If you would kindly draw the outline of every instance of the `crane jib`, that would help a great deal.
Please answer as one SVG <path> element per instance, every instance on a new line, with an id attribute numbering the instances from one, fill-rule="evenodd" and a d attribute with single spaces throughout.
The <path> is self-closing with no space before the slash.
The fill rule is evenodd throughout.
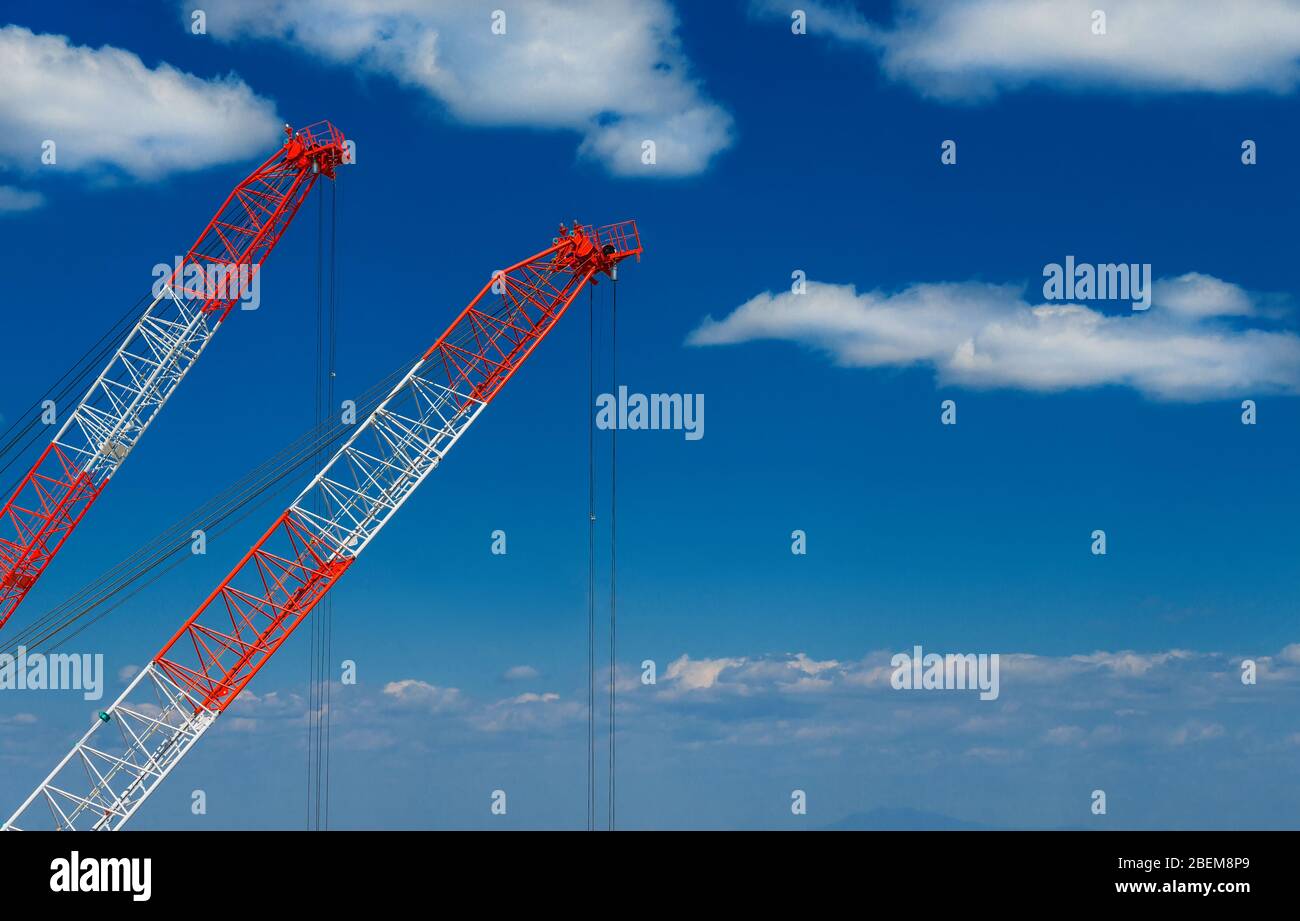
<path id="1" fill-rule="evenodd" d="M 6 822 L 3 829 L 120 829 L 207 731 L 442 460 L 570 307 L 579 292 L 601 272 L 612 276 L 621 260 L 642 254 L 636 227 L 631 221 L 600 228 L 564 225 L 551 247 L 493 276 L 434 343 L 123 692 Z"/>
<path id="2" fill-rule="evenodd" d="M 234 271 L 249 279 L 279 241 L 319 176 L 334 177 L 337 167 L 345 161 L 346 141 L 333 124 L 323 122 L 296 131 L 286 126 L 286 142 L 233 190 L 157 292 L 146 310 L 0 511 L 0 628 L 11 617 L 206 348 L 240 297 L 223 283 L 216 290 L 187 288 L 183 281 L 190 269 L 219 270 L 224 277 Z"/>

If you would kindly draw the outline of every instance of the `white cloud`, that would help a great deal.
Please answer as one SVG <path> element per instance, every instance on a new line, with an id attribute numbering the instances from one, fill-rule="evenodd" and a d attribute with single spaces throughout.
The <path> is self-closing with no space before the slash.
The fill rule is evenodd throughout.
<path id="1" fill-rule="evenodd" d="M 506 34 L 492 33 L 492 11 L 502 5 L 495 0 L 287 0 L 268 5 L 262 0 L 211 0 L 206 5 L 209 35 L 225 40 L 249 37 L 286 41 L 334 63 L 385 74 L 440 101 L 458 119 L 472 124 L 573 130 L 582 136 L 579 151 L 624 176 L 677 176 L 699 173 L 731 141 L 732 118 L 702 93 L 676 35 L 676 14 L 667 0 L 536 0 L 507 7 Z M 652 168 L 642 164 L 642 140 L 655 141 L 657 162 Z"/>
<path id="2" fill-rule="evenodd" d="M 1192 272 L 1179 277 L 1163 281 L 1159 290 L 1163 309 L 1188 317 L 1200 318 L 1218 316 L 1249 316 L 1257 314 L 1258 310 L 1247 293 L 1238 286 L 1204 274 Z"/>
<path id="3" fill-rule="evenodd" d="M 1103 5 L 1087 0 L 911 0 L 897 4 L 892 24 L 884 25 L 867 19 L 843 1 L 807 0 L 808 31 L 871 49 L 880 56 L 882 67 L 891 78 L 909 83 L 926 94 L 942 98 L 975 99 L 1036 83 L 1102 87 L 1157 92 L 1207 91 L 1223 93 L 1249 91 L 1290 93 L 1300 82 L 1300 4 L 1291 0 L 1262 0 L 1226 5 L 1218 0 L 1111 0 Z M 791 5 L 780 0 L 757 0 L 754 7 L 766 15 L 788 21 Z M 1092 12 L 1099 7 L 1106 12 L 1106 34 L 1093 34 Z"/>
<path id="4" fill-rule="evenodd" d="M 461 692 L 456 688 L 439 687 L 417 679 L 405 679 L 387 683 L 383 689 L 383 694 L 401 704 L 413 706 L 436 713 L 456 708 L 462 704 Z"/>
<path id="5" fill-rule="evenodd" d="M 943 382 L 979 388 L 1006 387 L 1045 392 L 1104 385 L 1123 385 L 1159 399 L 1191 400 L 1271 393 L 1300 394 L 1300 336 L 1247 323 L 1255 309 L 1248 291 L 1207 275 L 1191 273 L 1155 282 L 1152 309 L 1114 315 L 1072 303 L 1030 304 L 1015 286 L 971 282 L 914 284 L 896 293 L 858 292 L 853 286 L 808 282 L 806 293 L 759 293 L 720 321 L 708 316 L 686 341 L 693 346 L 727 345 L 766 339 L 793 341 L 829 354 L 838 364 L 853 367 L 898 367 L 928 364 Z"/>
<path id="6" fill-rule="evenodd" d="M 665 771 L 678 761 L 714 768 L 724 760 L 775 774 L 808 768 L 812 761 L 878 769 L 874 782 L 890 790 L 891 778 L 944 780 L 985 763 L 1025 768 L 1018 778 L 1002 778 L 1018 790 L 1084 765 L 1096 770 L 1115 763 L 1135 766 L 1124 787 L 1158 767 L 1206 780 L 1207 772 L 1294 752 L 1300 663 L 1280 667 L 1295 651 L 1253 652 L 1260 665 L 1259 685 L 1242 685 L 1239 657 L 1217 652 L 1106 650 L 1073 655 L 1001 653 L 1000 697 L 986 702 L 974 691 L 896 690 L 876 679 L 897 650 L 879 649 L 860 657 L 816 660 L 804 653 L 732 655 L 701 659 L 683 655 L 662 671 L 659 684 L 624 687 L 618 698 L 620 736 L 629 750 L 666 752 Z M 587 717 L 585 687 L 484 698 L 409 679 L 336 697 L 339 752 L 389 750 L 392 763 L 426 763 L 449 753 L 501 767 L 508 748 L 529 771 L 547 762 L 564 764 L 580 744 Z M 227 715 L 233 728 L 300 745 L 305 702 L 297 695 L 268 694 Z M 219 733 L 229 750 L 244 758 L 248 742 L 241 731 Z M 810 663 L 822 687 L 805 694 Z M 1058 791 L 1048 789 L 1042 802 L 1053 802 Z M 0 750 L 14 746 L 0 733 Z"/>
<path id="7" fill-rule="evenodd" d="M 0 186 L 0 213 L 11 212 L 21 212 L 31 210 L 40 207 L 44 202 L 44 198 L 40 193 L 8 186 Z"/>
<path id="8" fill-rule="evenodd" d="M 847 673 L 843 664 L 837 660 L 815 660 L 804 652 L 777 656 L 692 659 L 687 653 L 670 662 L 662 674 L 659 693 L 668 699 L 700 692 L 716 691 L 720 694 L 743 696 L 771 689 L 794 694 L 818 693 L 829 690 Z"/>
<path id="9" fill-rule="evenodd" d="M 536 668 L 528 665 L 520 665 L 507 669 L 503 676 L 504 680 L 512 681 L 537 679 L 541 673 Z"/>
<path id="10" fill-rule="evenodd" d="M 309 715 L 307 702 L 301 694 L 294 692 L 271 691 L 260 695 L 246 688 L 227 711 L 239 715 L 251 721 L 253 726 L 259 725 L 259 721 L 266 720 L 278 723 L 305 724 Z"/>
<path id="11" fill-rule="evenodd" d="M 586 708 L 577 702 L 563 700 L 557 692 L 536 693 L 528 692 L 478 708 L 469 718 L 470 724 L 477 730 L 483 732 L 526 731 L 539 731 L 554 732 L 576 723 L 585 717 Z"/>
<path id="12" fill-rule="evenodd" d="M 172 172 L 194 170 L 267 152 L 275 147 L 280 121 L 271 102 L 260 97 L 234 75 L 207 81 L 164 63 L 150 69 L 132 52 L 109 46 L 96 49 L 71 44 L 66 35 L 38 34 L 17 25 L 0 27 L 0 58 L 5 68 L 0 87 L 0 164 L 33 173 L 42 169 L 90 170 L 115 169 L 139 179 L 152 179 Z M 55 141 L 57 160 L 53 166 L 41 166 L 42 144 L 47 140 Z"/>
<path id="13" fill-rule="evenodd" d="M 686 690 L 700 690 L 714 687 L 721 673 L 726 669 L 742 665 L 745 660 L 740 658 L 725 658 L 692 660 L 686 653 L 671 662 L 665 671 L 663 677 L 666 681 Z"/>
<path id="14" fill-rule="evenodd" d="M 1111 787 L 1139 797 L 1154 777 L 1189 780 L 1180 790 L 1166 783 L 1162 796 L 1185 797 L 1178 814 L 1193 824 L 1207 815 L 1202 791 L 1241 781 L 1242 765 L 1268 768 L 1250 775 L 1241 788 L 1258 788 L 1266 805 L 1300 745 L 1296 727 L 1300 657 L 1294 644 L 1269 654 L 1247 650 L 1260 664 L 1259 685 L 1242 685 L 1239 654 L 1181 650 L 1104 650 L 1072 655 L 1001 653 L 1001 695 L 988 702 L 972 691 L 896 690 L 876 679 L 898 649 L 877 649 L 859 658 L 814 659 L 806 654 L 740 654 L 703 659 L 681 656 L 679 675 L 701 677 L 693 665 L 709 663 L 708 687 L 686 691 L 676 679 L 648 686 L 635 682 L 621 689 L 618 700 L 620 747 L 638 753 L 669 789 L 695 789 L 701 776 L 846 776 L 884 803 L 915 803 L 929 809 L 971 809 L 998 825 L 1053 827 L 1080 821 L 1078 800 L 1061 797 L 1059 778 L 1101 770 Z M 406 806 L 427 781 L 427 763 L 464 763 L 472 786 L 486 765 L 493 771 L 565 772 L 585 740 L 586 687 L 485 698 L 463 692 L 457 706 L 433 713 L 417 704 L 429 696 L 440 700 L 445 689 L 410 679 L 336 695 L 336 752 L 354 759 L 382 749 L 390 785 Z M 297 694 L 268 694 L 222 719 L 259 735 L 259 746 L 292 752 L 302 745 L 304 700 Z M 0 732 L 0 753 L 30 758 L 33 772 L 46 765 L 34 746 L 29 754 L 17 744 L 33 734 Z M 217 730 L 212 741 L 235 759 L 247 759 L 247 735 Z M 814 694 L 797 693 L 810 664 L 827 687 Z M 668 820 L 669 827 L 709 822 L 707 809 Z M 1029 801 L 1029 812 L 996 817 L 999 811 Z M 850 808 L 832 793 L 823 809 Z M 951 789 L 954 777 L 971 780 L 963 789 Z M 640 674 L 629 662 L 619 672 Z M 1234 809 L 1226 824 L 1242 821 Z"/>
<path id="15" fill-rule="evenodd" d="M 1150 654 L 1141 654 L 1130 651 L 1112 652 L 1101 652 L 1071 657 L 1072 661 L 1108 669 L 1117 675 L 1136 676 L 1144 675 L 1153 669 L 1181 660 L 1193 658 L 1194 654 L 1184 650 L 1172 650 L 1167 652 Z"/>
<path id="16" fill-rule="evenodd" d="M 1001 652 L 1001 694 L 995 704 L 980 700 L 978 694 L 959 691 L 918 692 L 891 689 L 888 680 L 892 650 L 877 650 L 857 661 L 836 661 L 817 671 L 818 694 L 799 694 L 808 678 L 798 663 L 802 655 L 733 657 L 695 660 L 685 654 L 676 660 L 678 680 L 626 695 L 626 705 L 636 711 L 628 719 L 641 723 L 689 716 L 692 744 L 775 746 L 791 741 L 835 740 L 835 745 L 881 747 L 895 755 L 900 745 L 920 757 L 933 740 L 955 735 L 980 737 L 974 748 L 962 743 L 964 757 L 982 758 L 1033 750 L 1176 747 L 1226 738 L 1225 719 L 1240 712 L 1243 700 L 1271 702 L 1246 732 L 1255 746 L 1275 745 L 1277 708 L 1294 699 L 1293 685 L 1300 680 L 1300 669 L 1275 667 L 1293 654 L 1287 646 L 1277 657 L 1258 656 L 1261 680 L 1258 688 L 1241 685 L 1240 658 L 1217 652 L 1117 650 L 1058 656 Z"/>
<path id="17" fill-rule="evenodd" d="M 823 672 L 840 668 L 840 663 L 836 660 L 814 660 L 805 653 L 801 652 L 794 655 L 790 661 L 789 666 L 803 672 L 808 675 L 815 676 Z"/>
<path id="18" fill-rule="evenodd" d="M 531 692 L 527 692 L 514 697 L 511 702 L 516 704 L 539 703 L 547 703 L 558 701 L 559 697 L 558 693 L 552 692 L 547 692 L 540 694 Z"/>
<path id="19" fill-rule="evenodd" d="M 654 694 L 671 700 L 690 692 L 715 692 L 695 695 L 701 699 L 722 700 L 730 696 L 751 697 L 811 690 L 844 692 L 854 697 L 868 690 L 884 690 L 889 698 L 906 701 L 890 685 L 892 651 L 876 651 L 857 661 L 814 660 L 805 653 L 696 659 L 684 654 L 669 663 Z M 1041 693 L 1044 686 L 1080 685 L 1111 688 L 1117 692 L 1194 673 L 1206 674 L 1218 670 L 1235 678 L 1240 673 L 1236 663 L 1219 654 L 1175 649 L 1152 652 L 1121 650 L 1057 656 L 1002 652 L 999 656 L 1004 687 L 1030 688 L 1034 694 Z M 1273 669 L 1279 680 L 1300 679 L 1300 670 Z M 1274 662 L 1269 656 L 1258 656 L 1258 663 L 1267 667 Z M 1293 647 L 1286 647 L 1277 658 L 1286 662 Z M 966 721 L 963 728 L 970 732 L 982 725 Z"/>

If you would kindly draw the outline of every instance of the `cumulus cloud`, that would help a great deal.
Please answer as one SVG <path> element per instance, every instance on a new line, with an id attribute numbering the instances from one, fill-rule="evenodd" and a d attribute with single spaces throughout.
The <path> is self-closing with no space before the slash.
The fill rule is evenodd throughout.
<path id="1" fill-rule="evenodd" d="M 477 731 L 493 733 L 512 731 L 517 732 L 526 731 L 555 732 L 565 727 L 572 726 L 585 719 L 587 709 L 576 701 L 565 700 L 556 692 L 533 693 L 529 692 L 487 705 L 480 705 L 469 717 L 469 722 Z"/>
<path id="2" fill-rule="evenodd" d="M 1180 649 L 1096 650 L 1074 654 L 1001 653 L 1001 696 L 983 701 L 977 691 L 892 689 L 888 680 L 894 648 L 822 659 L 804 652 L 766 654 L 740 649 L 730 655 L 676 656 L 652 686 L 632 680 L 618 694 L 619 744 L 632 761 L 684 794 L 706 778 L 744 777 L 759 783 L 812 776 L 828 819 L 859 801 L 831 793 L 838 783 L 869 791 L 863 803 L 913 804 L 1003 826 L 1054 827 L 1088 820 L 1086 793 L 1104 776 L 1108 792 L 1131 801 L 1158 787 L 1188 823 L 1243 821 L 1233 812 L 1222 815 L 1201 795 L 1205 789 L 1255 790 L 1265 810 L 1287 807 L 1268 786 L 1293 774 L 1300 681 L 1300 646 L 1275 651 L 1245 650 L 1258 666 L 1258 684 L 1244 685 L 1241 654 Z M 385 751 L 383 768 L 403 811 L 428 793 L 428 763 L 462 763 L 471 784 L 515 771 L 562 786 L 572 778 L 586 727 L 586 686 L 498 696 L 455 691 L 420 678 L 408 678 L 377 687 L 360 686 L 335 695 L 335 756 L 370 771 L 374 751 Z M 298 693 L 242 697 L 213 734 L 211 745 L 246 763 L 250 732 L 264 748 L 301 746 L 306 702 Z M 40 730 L 0 734 L 0 754 L 32 760 L 32 773 L 43 767 L 54 738 L 23 748 Z M 709 825 L 710 806 L 672 814 L 642 802 L 641 820 L 655 827 Z M 738 808 L 752 815 L 754 805 L 742 795 Z M 1149 825 L 1162 821 L 1129 816 L 1124 821 Z M 1169 777 L 1188 781 L 1172 791 Z M 959 652 L 928 644 L 929 652 Z"/>
<path id="3" fill-rule="evenodd" d="M 661 677 L 655 693 L 671 695 L 693 693 L 702 698 L 717 699 L 726 694 L 755 695 L 770 693 L 786 694 L 807 688 L 812 678 L 819 689 L 859 694 L 862 689 L 893 691 L 889 679 L 894 667 L 890 662 L 894 652 L 876 651 L 859 660 L 816 660 L 802 652 L 794 654 L 693 659 L 686 653 L 671 662 Z M 1042 685 L 1097 682 L 1116 688 L 1141 680 L 1228 668 L 1229 660 L 1221 655 L 1175 649 L 1143 653 L 1131 650 L 1101 651 L 1060 656 L 1049 656 L 1024 653 L 1000 653 L 1000 671 L 1019 687 L 1034 687 L 1039 694 Z M 1276 657 L 1260 656 L 1255 659 L 1271 680 L 1300 681 L 1300 656 L 1293 661 L 1293 647 L 1287 646 Z"/>
<path id="4" fill-rule="evenodd" d="M 815 660 L 805 653 L 801 652 L 794 655 L 789 664 L 793 667 L 809 675 L 815 676 L 823 672 L 838 668 L 841 664 L 836 660 Z"/>
<path id="5" fill-rule="evenodd" d="M 643 789 L 619 807 L 630 827 L 770 827 L 775 812 L 761 790 L 816 790 L 816 825 L 857 809 L 915 807 L 998 827 L 1075 827 L 1091 821 L 1088 792 L 1103 785 L 1112 801 L 1131 804 L 1149 797 L 1170 803 L 1167 813 L 1112 813 L 1121 827 L 1294 826 L 1295 806 L 1283 795 L 1300 751 L 1300 644 L 1230 653 L 1179 649 L 1100 649 L 1071 654 L 1001 653 L 1001 695 L 986 702 L 975 691 L 895 690 L 888 681 L 891 657 L 917 641 L 929 652 L 995 651 L 950 649 L 916 636 L 892 649 L 765 653 L 741 647 L 675 657 L 674 679 L 665 664 L 655 685 L 642 685 L 634 659 L 619 668 L 631 677 L 618 694 L 618 739 L 628 790 Z M 570 686 L 500 695 L 492 673 L 475 690 L 453 691 L 432 674 L 352 687 L 334 695 L 333 750 L 340 777 L 371 777 L 350 823 L 372 826 L 384 800 L 412 827 L 475 825 L 475 818 L 449 814 L 445 791 L 482 791 L 484 782 L 521 792 L 533 811 L 539 795 L 561 801 L 553 818 L 532 819 L 534 826 L 564 825 L 582 801 L 581 754 L 585 749 L 586 687 L 579 669 Z M 276 783 L 252 778 L 280 776 L 284 764 L 300 764 L 308 702 L 298 688 L 241 695 L 203 743 L 212 759 L 274 802 Z M 36 778 L 49 768 L 49 753 L 66 749 L 68 725 L 40 723 L 10 733 L 0 715 L 0 757 Z M 1258 685 L 1242 684 L 1242 653 L 1258 664 Z M 732 807 L 718 804 L 718 795 L 735 795 Z M 822 682 L 814 691 L 800 684 L 806 678 Z"/>
<path id="6" fill-rule="evenodd" d="M 660 678 L 661 693 L 671 697 L 712 690 L 722 694 L 746 695 L 774 688 L 790 692 L 814 692 L 831 688 L 836 677 L 848 676 L 842 663 L 836 660 L 816 660 L 804 652 L 780 656 L 707 658 L 693 660 L 687 653 L 670 662 Z"/>
<path id="7" fill-rule="evenodd" d="M 948 746 L 1039 749 L 1182 746 L 1213 741 L 1246 731 L 1262 746 L 1286 741 L 1292 731 L 1300 677 L 1300 643 L 1273 653 L 1251 651 L 1258 683 L 1243 685 L 1242 655 L 1186 650 L 1104 650 L 1064 655 L 1000 652 L 1000 697 L 982 701 L 977 690 L 903 690 L 890 685 L 895 649 L 875 649 L 858 658 L 818 659 L 804 652 L 704 657 L 681 654 L 662 669 L 654 686 L 629 679 L 619 690 L 620 733 L 666 735 L 692 746 L 784 746 L 828 752 L 850 746 L 939 752 Z M 585 688 L 484 696 L 414 678 L 390 681 L 377 690 L 354 689 L 334 694 L 335 726 L 365 727 L 375 745 L 419 738 L 421 745 L 475 747 L 485 734 L 512 733 L 567 743 L 579 735 L 586 721 Z M 243 731 L 296 733 L 308 720 L 308 702 L 297 690 L 256 693 L 246 690 L 231 708 Z M 925 646 L 925 652 L 960 652 Z"/>
<path id="8" fill-rule="evenodd" d="M 572 130 L 581 136 L 579 151 L 621 176 L 678 176 L 698 173 L 731 142 L 732 120 L 727 112 L 708 98 L 693 75 L 676 33 L 677 15 L 667 0 L 535 0 L 506 8 L 505 35 L 492 31 L 496 0 L 287 0 L 268 5 L 262 0 L 213 0 L 206 4 L 209 34 L 224 41 L 247 37 L 284 41 L 334 63 L 387 75 L 438 100 L 454 117 L 471 124 Z M 642 163 L 642 141 L 655 141 L 657 162 L 652 168 Z"/>
<path id="9" fill-rule="evenodd" d="M 970 100 L 1037 83 L 1159 92 L 1293 92 L 1300 80 L 1300 4 L 1290 0 L 1256 0 L 1226 8 L 1217 0 L 1113 0 L 1101 6 L 1106 15 L 1104 35 L 1094 34 L 1092 12 L 1100 6 L 1089 0 L 907 0 L 897 3 L 892 23 L 884 24 L 868 19 L 843 0 L 810 0 L 799 5 L 808 11 L 808 32 L 866 48 L 879 56 L 884 73 L 933 97 Z M 756 0 L 754 7 L 762 15 L 789 20 L 791 5 L 777 0 Z"/>
<path id="10" fill-rule="evenodd" d="M 895 759 L 905 750 L 920 763 L 947 751 L 979 758 L 1067 749 L 1154 751 L 1228 740 L 1265 750 L 1289 742 L 1300 672 L 1300 643 L 1273 653 L 1253 652 L 1258 683 L 1243 685 L 1242 655 L 1185 650 L 1103 650 L 1065 655 L 1000 652 L 1000 697 L 982 701 L 977 690 L 908 690 L 891 686 L 893 649 L 874 650 L 858 658 L 817 659 L 804 652 L 707 657 L 677 656 L 662 670 L 655 686 L 632 681 L 621 688 L 618 705 L 623 733 L 676 739 L 691 748 L 749 746 L 829 755 L 848 750 L 886 752 Z M 485 734 L 514 733 L 566 743 L 577 737 L 586 720 L 585 700 L 556 691 L 526 692 L 500 698 L 478 696 L 416 678 L 387 682 L 380 691 L 336 695 L 338 725 L 363 724 L 377 745 L 418 738 L 420 745 L 474 747 Z M 296 732 L 306 720 L 306 701 L 297 692 L 244 693 L 232 709 L 243 731 Z M 926 652 L 955 652 L 924 646 Z"/>
<path id="11" fill-rule="evenodd" d="M 277 724 L 287 724 L 294 725 L 305 724 L 310 714 L 307 702 L 302 695 L 296 692 L 271 691 L 261 694 L 245 689 L 232 705 L 228 712 L 237 715 L 246 721 L 246 726 L 252 729 L 260 725 L 262 720 Z M 321 706 L 320 713 L 325 709 Z"/>
<path id="12" fill-rule="evenodd" d="M 688 690 L 711 688 L 716 684 L 723 670 L 744 664 L 744 659 L 721 658 L 692 660 L 688 655 L 684 654 L 669 664 L 663 676 L 666 681 Z"/>
<path id="13" fill-rule="evenodd" d="M 383 690 L 384 695 L 398 703 L 437 713 L 457 708 L 462 703 L 461 692 L 456 688 L 441 687 L 416 679 L 404 679 L 387 683 Z"/>
<path id="14" fill-rule="evenodd" d="M 258 96 L 235 75 L 206 80 L 163 63 L 151 69 L 132 53 L 109 45 L 96 49 L 72 44 L 65 35 L 37 34 L 18 25 L 0 27 L 0 61 L 4 61 L 4 80 L 0 82 L 0 164 L 30 173 L 40 169 L 115 170 L 138 179 L 153 179 L 173 172 L 194 170 L 259 154 L 276 144 L 280 121 L 271 102 Z M 11 190 L 0 192 L 0 210 L 39 204 L 33 193 Z M 55 141 L 56 164 L 42 167 L 42 143 Z"/>
<path id="15" fill-rule="evenodd" d="M 519 665 L 507 669 L 503 676 L 505 680 L 510 681 L 529 680 L 538 678 L 540 674 L 537 668 L 527 665 Z"/>
<path id="16" fill-rule="evenodd" d="M 789 748 L 809 756 L 840 757 L 851 751 L 924 764 L 956 756 L 979 761 L 1049 763 L 1062 751 L 1139 752 L 1148 760 L 1187 746 L 1226 741 L 1264 753 L 1289 742 L 1278 727 L 1289 727 L 1295 687 L 1300 685 L 1300 664 L 1290 646 L 1275 655 L 1256 654 L 1258 685 L 1242 685 L 1242 657 L 1218 652 L 1105 650 L 1069 655 L 1000 653 L 1001 693 L 996 702 L 981 701 L 977 692 L 895 690 L 889 683 L 893 650 L 877 650 L 857 660 L 827 660 L 817 665 L 815 691 L 809 692 L 803 654 L 696 659 L 682 655 L 657 686 L 627 694 L 628 721 L 651 726 L 695 749 L 709 747 Z"/>
<path id="17" fill-rule="evenodd" d="M 559 700 L 559 693 L 551 692 L 546 692 L 541 694 L 530 692 L 526 692 L 508 701 L 515 704 L 539 703 L 549 703 Z"/>
<path id="18" fill-rule="evenodd" d="M 914 284 L 896 293 L 858 291 L 851 285 L 808 282 L 804 294 L 762 292 L 720 320 L 708 317 L 687 337 L 688 344 L 698 346 L 728 345 L 761 340 L 786 340 L 814 348 L 847 367 L 931 366 L 941 382 L 980 388 L 1004 387 L 1047 392 L 1104 385 L 1128 386 L 1159 400 L 1195 400 L 1267 393 L 1300 394 L 1300 336 L 1259 324 L 1254 297 L 1242 288 L 1208 275 L 1190 273 L 1155 282 L 1151 310 L 1110 314 L 1079 304 L 1028 302 L 1018 286 L 974 282 Z"/>

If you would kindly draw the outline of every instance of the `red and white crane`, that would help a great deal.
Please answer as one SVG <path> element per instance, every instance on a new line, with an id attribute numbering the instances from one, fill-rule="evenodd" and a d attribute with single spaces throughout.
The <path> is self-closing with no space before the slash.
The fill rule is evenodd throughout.
<path id="1" fill-rule="evenodd" d="M 253 547 L 8 820 L 3 829 L 120 830 L 327 593 L 481 413 L 563 315 L 582 288 L 601 273 L 615 278 L 619 262 L 642 251 L 634 221 L 598 228 L 564 225 L 550 247 L 494 276 Z"/>
<path id="2" fill-rule="evenodd" d="M 287 125 L 284 145 L 233 189 L 81 400 L 0 511 L 0 628 L 10 618 L 184 378 L 245 292 L 244 285 L 267 258 L 320 176 L 334 178 L 337 166 L 345 161 L 346 143 L 342 134 L 327 121 L 294 132 Z"/>

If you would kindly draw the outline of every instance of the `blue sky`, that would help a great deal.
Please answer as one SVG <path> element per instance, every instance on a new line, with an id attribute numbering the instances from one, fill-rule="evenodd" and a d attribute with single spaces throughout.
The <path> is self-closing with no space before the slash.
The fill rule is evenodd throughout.
<path id="1" fill-rule="evenodd" d="M 1300 818 L 1296 582 L 1300 378 L 1293 270 L 1297 5 L 1264 3 L 1227 21 L 1185 4 L 1114 4 L 1105 37 L 1091 34 L 1087 5 L 1060 3 L 1058 18 L 1029 20 L 1031 3 L 892 6 L 808 4 L 808 35 L 792 35 L 787 5 L 647 2 L 507 7 L 507 35 L 491 36 L 489 5 L 359 5 L 322 23 L 290 3 L 272 15 L 249 3 L 208 0 L 208 35 L 190 34 L 188 4 L 8 4 L 1 45 L 14 79 L 0 101 L 0 241 L 10 265 L 0 344 L 0 417 L 20 413 L 188 245 L 232 185 L 275 147 L 277 125 L 329 118 L 357 143 L 358 163 L 339 179 L 339 396 L 363 389 L 432 341 L 493 270 L 544 247 L 560 220 L 637 220 L 647 253 L 620 281 L 618 382 L 636 391 L 705 394 L 706 434 L 619 433 L 620 824 L 629 827 L 815 827 L 878 809 L 913 809 L 998 827 L 1293 827 Z M 344 827 L 582 827 L 585 821 L 586 309 L 572 313 L 335 591 L 336 656 L 357 662 L 360 684 L 336 690 L 333 824 Z M 304 431 L 314 410 L 316 202 L 310 202 L 264 269 L 260 311 L 236 313 L 13 623 L 42 612 Z M 139 827 L 300 827 L 303 817 L 305 632 L 283 650 L 137 819 Z M 75 650 L 104 653 L 110 672 L 146 661 L 229 569 L 291 493 L 74 640 Z M 84 728 L 89 705 L 71 692 L 0 696 L 0 803 L 17 804 Z M 1042 267 L 1065 260 L 1147 263 L 1163 285 L 1146 315 L 1113 300 L 1043 320 Z M 1000 653 L 1002 697 L 892 691 L 879 669 L 916 643 L 938 652 Z M 39 166 L 39 139 L 57 137 L 62 166 Z M 1258 686 L 1236 680 L 1243 656 L 1262 662 Z M 509 816 L 488 815 L 491 789 L 509 791 Z M 209 815 L 189 815 L 189 791 L 208 790 Z M 655 166 L 638 161 L 643 137 L 661 140 Z M 654 688 L 635 681 L 642 659 L 660 666 Z M 1089 814 L 1089 793 L 1108 790 L 1108 816 Z M 809 816 L 789 814 L 794 788 L 809 792 Z M 791 530 L 808 532 L 808 555 L 790 554 Z M 495 528 L 508 532 L 509 554 L 488 553 Z M 944 399 L 957 401 L 958 425 L 939 424 Z M 1240 424 L 1243 399 L 1257 401 L 1258 425 Z M 957 141 L 957 164 L 939 163 L 943 140 Z M 788 293 L 796 269 L 812 283 L 802 297 Z M 1242 165 L 1242 140 L 1257 142 L 1258 163 Z M 1108 535 L 1106 556 L 1089 552 L 1096 528 Z M 92 83 L 107 99 L 77 109 Z M 980 362 L 956 360 L 968 338 Z"/>

